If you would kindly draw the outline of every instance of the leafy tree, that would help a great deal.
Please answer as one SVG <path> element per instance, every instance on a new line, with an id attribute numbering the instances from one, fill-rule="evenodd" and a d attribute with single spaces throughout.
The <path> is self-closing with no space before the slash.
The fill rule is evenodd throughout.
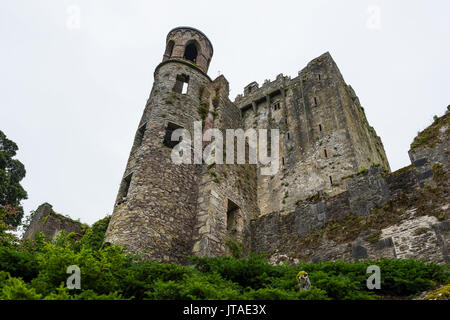
<path id="1" fill-rule="evenodd" d="M 12 158 L 15 156 L 18 149 L 17 144 L 8 139 L 4 133 L 0 129 L 0 206 L 6 206 L 8 205 L 17 208 L 17 212 L 14 214 L 10 214 L 6 215 L 4 222 L 11 226 L 15 227 L 19 225 L 23 216 L 23 209 L 20 205 L 21 200 L 27 199 L 27 193 L 20 184 L 20 181 L 25 177 L 26 171 L 23 164 L 18 160 Z"/>

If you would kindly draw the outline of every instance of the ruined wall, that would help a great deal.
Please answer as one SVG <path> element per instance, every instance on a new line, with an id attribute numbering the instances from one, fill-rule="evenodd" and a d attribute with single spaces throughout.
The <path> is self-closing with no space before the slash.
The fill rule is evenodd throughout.
<path id="1" fill-rule="evenodd" d="M 285 261 L 295 262 L 301 259 L 310 261 L 343 259 L 349 261 L 356 259 L 375 259 L 380 257 L 425 259 L 441 263 L 449 263 L 450 220 L 449 169 L 449 160 L 448 122 L 438 130 L 436 137 L 432 137 L 433 144 L 414 148 L 410 153 L 412 165 L 389 174 L 381 165 L 372 167 L 365 171 L 345 178 L 346 191 L 335 196 L 328 196 L 322 193 L 317 194 L 297 203 L 295 211 L 282 216 L 277 212 L 252 221 L 252 250 L 256 252 L 266 252 L 274 263 Z M 449 117 L 447 113 L 443 118 Z"/>
<path id="2" fill-rule="evenodd" d="M 199 188 L 197 223 L 195 227 L 193 254 L 201 256 L 218 256 L 230 253 L 227 242 L 231 240 L 245 247 L 250 241 L 249 220 L 259 214 L 256 198 L 256 166 L 247 164 L 241 165 L 236 164 L 212 164 L 202 166 L 202 176 Z M 228 83 L 224 77 L 220 76 L 213 83 L 213 91 L 215 96 L 212 101 L 206 121 L 206 127 L 211 122 L 210 127 L 221 130 L 225 144 L 227 142 L 225 130 L 242 128 L 242 122 L 240 110 L 232 104 L 228 97 L 229 92 Z M 233 215 L 228 214 L 230 201 L 238 207 Z M 224 160 L 227 152 L 223 152 Z"/>
<path id="3" fill-rule="evenodd" d="M 27 230 L 22 237 L 25 239 L 34 239 L 35 235 L 39 232 L 45 235 L 46 239 L 53 239 L 62 231 L 69 233 L 73 232 L 81 236 L 82 230 L 82 224 L 69 218 L 62 215 L 54 212 L 51 205 L 46 202 L 38 207 L 33 215 L 32 219 L 29 226 Z"/>
<path id="4" fill-rule="evenodd" d="M 245 128 L 275 128 L 280 130 L 280 150 L 281 168 L 278 174 L 271 176 L 258 176 L 258 201 L 262 215 L 276 211 L 282 214 L 292 211 L 295 207 L 295 203 L 319 191 L 324 191 L 332 195 L 345 191 L 343 178 L 375 163 L 379 163 L 390 169 L 380 139 L 368 124 L 359 102 L 352 89 L 347 85 L 330 55 L 326 53 L 310 62 L 307 67 L 299 72 L 299 76 L 293 79 L 279 75 L 274 82 L 266 82 L 260 89 L 255 82 L 246 87 L 243 96 L 238 96 L 235 102 L 242 110 Z"/>

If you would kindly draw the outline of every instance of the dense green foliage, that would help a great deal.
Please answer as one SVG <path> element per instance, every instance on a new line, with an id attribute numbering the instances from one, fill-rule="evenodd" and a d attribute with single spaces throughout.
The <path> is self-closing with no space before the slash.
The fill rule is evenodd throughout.
<path id="1" fill-rule="evenodd" d="M 15 156 L 18 149 L 17 144 L 8 139 L 4 133 L 0 129 L 0 210 L 7 205 L 15 208 L 15 211 L 6 215 L 6 218 L 2 221 L 11 226 L 18 226 L 20 223 L 23 216 L 23 210 L 20 205 L 20 201 L 27 198 L 27 193 L 20 184 L 20 182 L 25 176 L 26 172 L 23 164 L 18 160 L 12 158 Z"/>
<path id="2" fill-rule="evenodd" d="M 432 263 L 428 264 L 422 261 L 385 259 L 351 263 L 342 262 L 302 263 L 296 266 L 283 265 L 275 266 L 269 265 L 263 256 L 253 254 L 245 258 L 224 257 L 214 258 L 190 257 L 189 265 L 163 264 L 141 259 L 137 256 L 128 255 L 118 246 L 102 246 L 103 238 L 110 217 L 108 217 L 99 221 L 85 231 L 80 240 L 73 234 L 62 234 L 52 242 L 46 242 L 41 235 L 33 241 L 4 241 L 0 247 L 0 299 L 258 299 L 376 299 L 379 295 L 402 296 L 416 295 L 443 283 L 448 283 L 448 276 L 444 267 Z M 381 269 L 381 290 L 367 290 L 366 285 L 366 267 L 376 263 Z M 66 288 L 66 281 L 69 276 L 66 272 L 69 265 L 78 265 L 81 270 L 81 290 Z M 299 291 L 296 282 L 296 275 L 301 270 L 308 272 L 313 288 L 307 291 Z"/>

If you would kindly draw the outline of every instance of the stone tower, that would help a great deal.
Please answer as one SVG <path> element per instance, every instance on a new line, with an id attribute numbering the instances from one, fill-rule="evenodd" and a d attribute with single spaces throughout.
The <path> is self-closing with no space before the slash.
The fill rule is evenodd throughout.
<path id="1" fill-rule="evenodd" d="M 139 124 L 119 191 L 110 224 L 107 233 L 106 241 L 126 246 L 130 251 L 140 251 L 144 248 L 148 250 L 148 255 L 156 260 L 165 261 L 171 260 L 179 254 L 189 254 L 192 246 L 194 219 L 196 215 L 199 175 L 199 168 L 195 165 L 176 165 L 172 163 L 170 155 L 173 146 L 170 137 L 172 131 L 181 127 L 192 130 L 194 121 L 202 121 L 198 112 L 200 88 L 208 86 L 211 81 L 207 74 L 209 64 L 213 55 L 213 48 L 211 42 L 201 31 L 188 27 L 179 27 L 170 31 L 166 40 L 166 47 L 162 61 L 155 69 L 153 87 Z"/>
<path id="2" fill-rule="evenodd" d="M 305 68 L 298 72 L 298 76 L 292 79 L 281 74 L 273 81 L 267 81 L 260 87 L 255 81 L 244 87 L 244 94 L 238 96 L 234 102 L 241 110 L 244 128 L 259 127 L 279 129 L 280 135 L 280 154 L 281 170 L 275 175 L 270 177 L 258 175 L 258 205 L 262 214 L 274 212 L 288 213 L 295 209 L 295 203 L 318 192 L 325 192 L 329 195 L 335 195 L 346 190 L 344 178 L 364 168 L 368 168 L 373 164 L 378 164 L 389 170 L 389 166 L 381 140 L 367 121 L 364 111 L 352 87 L 346 84 L 336 64 L 328 52 L 308 63 Z"/>
<path id="3" fill-rule="evenodd" d="M 153 87 L 137 130 L 105 239 L 105 243 L 115 243 L 126 247 L 132 252 L 143 252 L 148 258 L 162 262 L 181 261 L 180 255 L 218 256 L 230 253 L 237 245 L 248 251 L 255 238 L 250 222 L 263 215 L 288 215 L 295 211 L 299 202 L 319 192 L 335 196 L 348 190 L 344 178 L 374 164 L 389 168 L 381 140 L 369 124 L 352 88 L 346 84 L 331 56 L 327 53 L 315 59 L 294 78 L 280 75 L 272 82 L 266 81 L 261 87 L 255 82 L 250 83 L 233 103 L 229 98 L 229 84 L 223 75 L 213 80 L 206 74 L 213 54 L 212 44 L 202 32 L 190 27 L 178 27 L 168 33 L 163 60 L 155 69 Z M 212 128 L 224 133 L 225 129 L 278 129 L 280 134 L 280 170 L 272 176 L 262 175 L 259 164 L 174 164 L 170 155 L 178 142 L 171 141 L 172 131 L 182 127 L 192 134 L 195 130 L 194 122 L 202 124 L 203 131 Z M 209 143 L 204 136 L 199 147 L 205 147 Z M 297 220 L 300 226 L 308 221 Z"/>

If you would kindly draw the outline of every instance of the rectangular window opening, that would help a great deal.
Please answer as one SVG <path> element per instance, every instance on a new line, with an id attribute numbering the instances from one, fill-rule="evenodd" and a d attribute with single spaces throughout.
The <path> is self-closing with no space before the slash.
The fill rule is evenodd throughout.
<path id="1" fill-rule="evenodd" d="M 181 74 L 183 75 L 177 75 L 175 84 L 173 88 L 173 91 L 177 93 L 186 94 L 188 89 L 189 81 L 189 76 L 187 75 Z"/>
<path id="2" fill-rule="evenodd" d="M 238 232 L 237 228 L 239 212 L 240 209 L 239 206 L 229 199 L 228 198 L 227 207 L 227 219 L 226 223 L 227 227 L 227 232 L 230 234 L 234 234 Z"/>
<path id="3" fill-rule="evenodd" d="M 146 123 L 140 127 L 137 132 L 136 137 L 136 141 L 135 146 L 138 147 L 142 145 L 143 139 L 145 134 L 146 128 L 147 123 Z"/>
<path id="4" fill-rule="evenodd" d="M 328 150 L 324 149 L 324 155 L 326 159 L 327 157 L 327 151 Z"/>
<path id="5" fill-rule="evenodd" d="M 189 83 L 183 82 L 182 87 L 182 92 L 180 93 L 184 94 L 187 94 L 188 84 Z"/>
<path id="6" fill-rule="evenodd" d="M 333 183 L 332 176 L 329 176 L 330 183 L 332 186 Z"/>
<path id="7" fill-rule="evenodd" d="M 320 133 L 322 130 L 322 126 L 323 125 L 319 124 L 319 129 Z"/>
<path id="8" fill-rule="evenodd" d="M 318 98 L 314 97 L 314 105 L 317 106 L 318 104 L 317 103 L 317 99 Z"/>
<path id="9" fill-rule="evenodd" d="M 117 204 L 122 204 L 120 203 L 126 202 L 132 177 L 133 174 L 131 173 L 123 179 L 120 187 L 118 199 Z"/>

